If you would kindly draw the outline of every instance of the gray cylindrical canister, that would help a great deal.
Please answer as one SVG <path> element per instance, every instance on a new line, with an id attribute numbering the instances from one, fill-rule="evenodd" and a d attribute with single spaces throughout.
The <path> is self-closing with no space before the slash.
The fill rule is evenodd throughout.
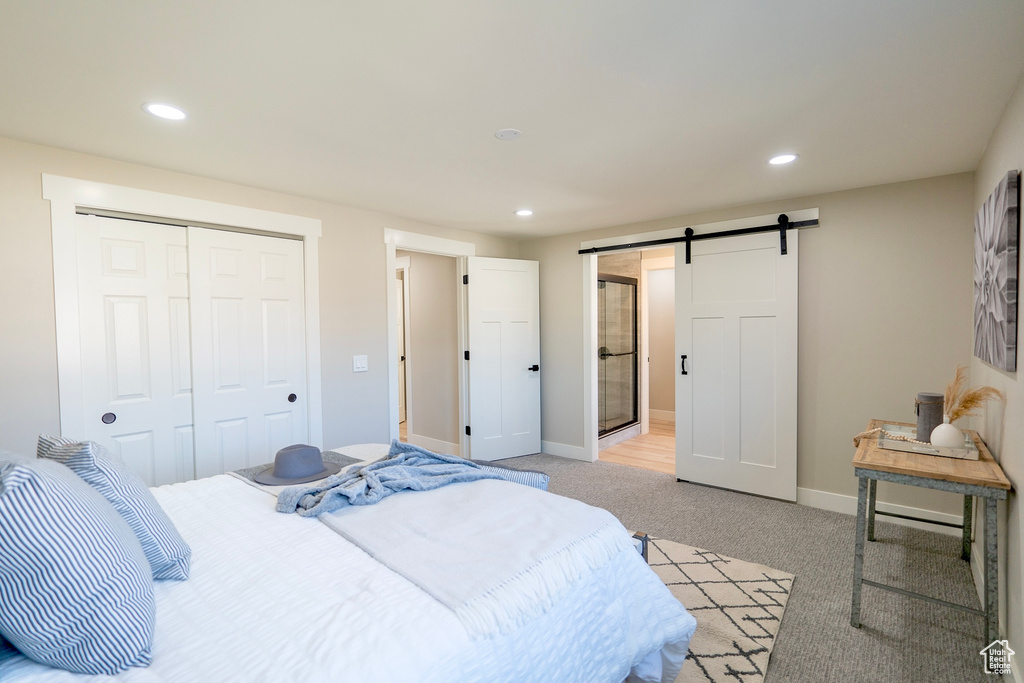
<path id="1" fill-rule="evenodd" d="M 917 425 L 917 441 L 930 442 L 930 436 L 933 429 L 943 422 L 943 394 L 923 392 L 918 394 L 916 401 Z"/>

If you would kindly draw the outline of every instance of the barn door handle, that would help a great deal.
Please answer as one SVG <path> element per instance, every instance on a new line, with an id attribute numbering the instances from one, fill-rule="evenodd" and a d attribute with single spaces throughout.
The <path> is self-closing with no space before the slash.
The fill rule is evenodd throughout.
<path id="1" fill-rule="evenodd" d="M 687 355 L 683 354 L 682 356 L 681 354 L 681 374 L 683 375 L 687 375 L 688 373 L 686 369 L 686 363 Z"/>
<path id="2" fill-rule="evenodd" d="M 533 371 L 536 372 L 540 369 L 538 364 L 535 364 L 527 368 L 529 371 Z"/>

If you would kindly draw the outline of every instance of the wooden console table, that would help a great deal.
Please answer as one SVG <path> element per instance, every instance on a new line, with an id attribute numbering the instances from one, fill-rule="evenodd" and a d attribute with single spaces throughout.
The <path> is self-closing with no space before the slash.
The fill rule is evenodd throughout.
<path id="1" fill-rule="evenodd" d="M 862 586 L 867 585 L 935 603 L 985 617 L 985 644 L 998 638 L 997 500 L 1006 499 L 1011 485 L 976 431 L 968 431 L 979 451 L 981 457 L 977 461 L 890 450 L 879 448 L 877 434 L 862 439 L 853 460 L 855 474 L 859 478 L 857 522 L 851 619 L 852 626 L 859 628 Z M 935 524 L 935 521 L 875 511 L 876 486 L 879 480 L 958 493 L 964 495 L 962 559 L 970 560 L 972 512 L 972 497 L 984 499 L 985 519 L 985 610 L 975 609 L 862 578 L 865 537 L 873 542 L 875 514 L 893 516 Z M 881 427 L 885 424 L 907 424 L 873 419 L 868 426 L 869 430 Z"/>

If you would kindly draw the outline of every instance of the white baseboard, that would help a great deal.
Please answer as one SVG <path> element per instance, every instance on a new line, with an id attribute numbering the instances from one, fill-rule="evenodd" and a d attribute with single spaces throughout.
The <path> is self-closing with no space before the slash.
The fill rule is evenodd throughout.
<path id="1" fill-rule="evenodd" d="M 674 411 L 666 411 L 651 409 L 649 409 L 649 419 L 673 423 L 674 425 L 676 415 Z"/>
<path id="2" fill-rule="evenodd" d="M 409 443 L 438 453 L 459 456 L 460 454 L 460 446 L 456 443 L 451 443 L 415 434 L 409 434 L 407 438 Z"/>
<path id="3" fill-rule="evenodd" d="M 856 515 L 857 511 L 857 497 L 803 488 L 797 488 L 797 503 L 815 508 Z M 955 524 L 960 524 L 962 520 L 961 516 L 878 501 L 875 506 L 877 510 Z M 876 517 L 876 521 L 883 521 L 960 537 L 963 531 L 954 528 L 939 526 L 893 517 L 882 516 Z"/>
<path id="4" fill-rule="evenodd" d="M 588 462 L 592 461 L 585 448 L 555 442 L 541 441 L 542 452 L 551 455 Z"/>

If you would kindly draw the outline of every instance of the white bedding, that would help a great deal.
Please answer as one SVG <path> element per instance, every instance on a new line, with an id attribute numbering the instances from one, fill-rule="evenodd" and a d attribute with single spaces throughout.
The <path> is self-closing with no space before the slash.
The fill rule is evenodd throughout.
<path id="1" fill-rule="evenodd" d="M 578 584 L 548 612 L 509 635 L 473 641 L 452 612 L 409 581 L 391 571 L 317 520 L 274 512 L 275 498 L 228 475 L 153 489 L 155 495 L 193 550 L 191 578 L 183 582 L 167 581 L 155 583 L 157 612 L 152 664 L 147 669 L 132 669 L 111 680 L 128 682 L 265 681 L 622 681 L 635 664 L 661 677 L 661 663 L 679 667 L 696 624 L 651 571 L 624 553 Z M 20 657 L 3 663 L 0 680 L 51 682 L 107 679 L 53 670 Z"/>
<path id="2" fill-rule="evenodd" d="M 468 485 L 458 483 L 423 492 L 394 494 L 373 505 L 347 506 L 317 519 L 391 570 L 411 581 L 454 612 L 473 639 L 507 633 L 550 608 L 579 578 L 603 566 L 622 550 L 635 551 L 631 537 L 615 517 L 605 510 L 528 486 L 501 480 L 480 480 Z M 629 553 L 636 563 L 644 563 L 638 552 Z"/>

